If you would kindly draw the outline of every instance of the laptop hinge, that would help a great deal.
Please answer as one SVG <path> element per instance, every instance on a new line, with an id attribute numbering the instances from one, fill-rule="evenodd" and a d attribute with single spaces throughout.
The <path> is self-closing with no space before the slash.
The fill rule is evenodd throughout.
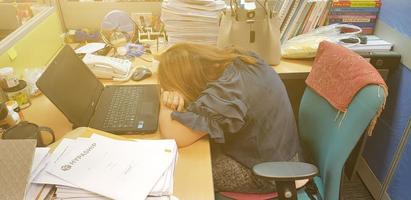
<path id="1" fill-rule="evenodd" d="M 94 94 L 92 102 L 91 101 L 92 113 L 90 119 L 92 118 L 92 115 L 93 117 L 96 110 L 96 107 L 102 95 L 105 88 L 104 86 L 100 88 L 98 88 L 96 89 L 96 93 Z"/>
<path id="2" fill-rule="evenodd" d="M 87 113 L 87 120 L 88 124 L 86 125 L 90 125 L 90 123 L 96 111 L 96 108 L 102 94 L 105 87 L 102 84 L 97 86 L 95 90 L 96 91 L 93 95 L 92 99 L 89 106 L 90 108 Z"/>

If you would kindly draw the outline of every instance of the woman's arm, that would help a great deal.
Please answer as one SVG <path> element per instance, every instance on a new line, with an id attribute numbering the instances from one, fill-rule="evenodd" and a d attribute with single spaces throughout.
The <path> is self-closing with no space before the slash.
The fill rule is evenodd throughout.
<path id="1" fill-rule="evenodd" d="M 171 139 L 175 139 L 176 142 L 179 147 L 184 147 L 190 145 L 205 135 L 207 134 L 199 131 L 194 131 L 191 129 L 183 125 L 177 121 L 171 119 L 171 113 L 174 111 L 172 110 L 161 103 L 159 119 L 159 122 L 160 134 L 162 138 Z"/>

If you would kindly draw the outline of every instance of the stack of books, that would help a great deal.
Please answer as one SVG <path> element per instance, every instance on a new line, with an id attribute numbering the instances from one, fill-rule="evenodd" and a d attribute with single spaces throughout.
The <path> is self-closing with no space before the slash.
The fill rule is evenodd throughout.
<path id="1" fill-rule="evenodd" d="M 374 35 L 365 35 L 367 43 L 363 44 L 357 44 L 349 45 L 346 47 L 357 53 L 363 57 L 371 63 L 375 68 L 380 69 L 387 69 L 391 71 L 396 69 L 400 65 L 401 59 L 401 54 L 398 53 L 392 50 L 394 45 L 390 42 L 384 40 Z"/>
<path id="2" fill-rule="evenodd" d="M 216 45 L 218 35 L 220 14 L 226 7 L 224 0 L 202 0 L 198 1 L 176 0 L 164 0 L 162 4 L 161 19 L 165 26 L 168 37 L 168 44 L 171 45 L 180 42 L 191 42 L 212 45 Z"/>
<path id="3" fill-rule="evenodd" d="M 393 47 L 393 44 L 378 37 L 379 36 L 372 35 L 369 35 L 365 36 L 367 39 L 367 43 L 365 44 L 357 44 L 349 46 L 347 47 L 350 49 L 358 53 L 363 52 L 384 52 L 391 51 Z"/>
<path id="4" fill-rule="evenodd" d="M 316 28 L 325 24 L 330 4 L 329 5 L 329 0 L 284 0 L 280 6 L 278 14 L 281 25 L 280 32 L 281 30 L 281 41 L 284 42 L 293 37 L 301 34 L 309 32 Z"/>
<path id="5" fill-rule="evenodd" d="M 331 7 L 329 13 L 328 20 L 328 24 L 341 23 L 346 24 L 350 24 L 358 26 L 362 28 L 362 34 L 369 35 L 373 34 L 376 22 L 381 5 L 381 0 L 332 0 Z"/>
<path id="6" fill-rule="evenodd" d="M 301 34 L 309 32 L 320 26 L 337 23 L 344 24 L 350 24 L 358 26 L 362 28 L 362 33 L 366 35 L 373 35 L 374 30 L 379 11 L 382 4 L 380 0 L 283 0 L 275 4 L 274 8 L 278 8 L 278 13 L 280 24 L 281 38 L 281 42 L 284 42 L 293 37 Z"/>

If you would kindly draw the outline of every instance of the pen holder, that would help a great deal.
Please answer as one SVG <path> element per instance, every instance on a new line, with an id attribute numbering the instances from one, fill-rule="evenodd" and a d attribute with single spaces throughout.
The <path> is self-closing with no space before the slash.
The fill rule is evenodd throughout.
<path id="1" fill-rule="evenodd" d="M 22 109 L 26 108 L 31 105 L 30 98 L 29 90 L 27 86 L 27 83 L 23 80 L 19 80 L 19 84 L 13 87 L 8 88 L 4 88 L 4 90 L 6 93 L 9 100 L 13 100 L 17 102 L 20 108 Z"/>
<path id="2" fill-rule="evenodd" d="M 150 45 L 150 51 L 153 56 L 156 57 L 160 55 L 166 50 L 167 50 L 169 46 L 168 45 L 166 42 L 162 42 L 156 43 L 152 42 Z"/>

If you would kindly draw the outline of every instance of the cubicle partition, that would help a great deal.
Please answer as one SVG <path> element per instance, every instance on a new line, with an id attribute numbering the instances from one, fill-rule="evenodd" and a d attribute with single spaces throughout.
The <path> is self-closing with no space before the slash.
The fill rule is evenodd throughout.
<path id="1" fill-rule="evenodd" d="M 385 110 L 380 118 L 374 132 L 374 136 L 370 137 L 364 150 L 364 159 L 360 162 L 359 173 L 363 180 L 370 190 L 376 200 L 386 200 L 390 199 L 395 200 L 410 199 L 411 191 L 408 189 L 411 183 L 411 145 L 410 131 L 409 129 L 411 121 L 411 54 L 409 53 L 411 49 L 411 28 L 409 25 L 411 21 L 410 13 L 411 5 L 408 0 L 400 0 L 394 1 L 386 0 L 382 0 L 383 6 L 380 12 L 380 19 L 377 24 L 376 30 L 376 34 L 388 41 L 394 44 L 394 50 L 402 55 L 402 64 L 397 70 L 390 74 L 388 81 L 389 93 Z"/>
<path id="2" fill-rule="evenodd" d="M 116 9 L 122 10 L 127 12 L 131 15 L 134 13 L 151 13 L 159 16 L 161 11 L 161 1 L 146 1 L 132 2 L 134 1 L 104 2 L 100 1 L 90 2 L 70 1 L 66 0 L 59 0 L 59 2 L 62 18 L 64 24 L 67 29 L 76 29 L 87 28 L 93 30 L 99 30 L 101 22 L 104 16 L 109 12 Z"/>
<path id="3" fill-rule="evenodd" d="M 11 36 L 0 42 L 0 67 L 4 67 L 8 66 L 13 67 L 17 75 L 21 75 L 25 68 L 45 67 L 54 56 L 58 50 L 62 47 L 64 39 L 62 35 L 63 33 L 57 11 L 51 7 L 37 17 L 39 18 L 29 22 L 31 26 L 23 26 L 18 29 Z"/>

